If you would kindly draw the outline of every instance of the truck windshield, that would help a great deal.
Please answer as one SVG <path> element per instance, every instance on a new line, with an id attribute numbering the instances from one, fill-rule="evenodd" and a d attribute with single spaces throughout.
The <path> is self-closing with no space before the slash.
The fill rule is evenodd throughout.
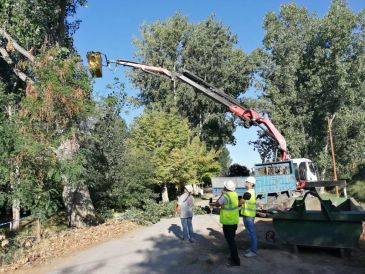
<path id="1" fill-rule="evenodd" d="M 310 161 L 309 166 L 310 172 L 315 175 L 316 175 L 316 170 L 315 165 L 311 162 Z"/>
<path id="2" fill-rule="evenodd" d="M 305 162 L 301 162 L 299 165 L 299 176 L 300 180 L 306 180 L 307 178 L 307 163 Z"/>

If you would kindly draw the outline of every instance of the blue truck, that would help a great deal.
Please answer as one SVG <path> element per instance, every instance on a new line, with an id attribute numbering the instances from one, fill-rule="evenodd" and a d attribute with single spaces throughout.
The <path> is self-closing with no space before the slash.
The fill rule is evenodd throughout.
<path id="1" fill-rule="evenodd" d="M 286 202 L 289 207 L 290 198 L 296 195 L 301 195 L 304 190 L 301 186 L 303 181 L 307 187 L 311 182 L 313 183 L 317 182 L 316 170 L 313 164 L 309 159 L 303 158 L 299 158 L 295 159 L 269 163 L 256 164 L 254 168 L 254 175 L 256 179 L 255 192 L 256 190 L 258 208 L 266 209 L 272 207 L 284 207 Z M 240 197 L 245 191 L 245 181 L 246 177 L 212 177 L 212 191 L 215 198 L 219 197 L 223 189 L 223 185 L 225 181 L 230 180 L 234 181 L 236 185 L 236 191 Z"/>

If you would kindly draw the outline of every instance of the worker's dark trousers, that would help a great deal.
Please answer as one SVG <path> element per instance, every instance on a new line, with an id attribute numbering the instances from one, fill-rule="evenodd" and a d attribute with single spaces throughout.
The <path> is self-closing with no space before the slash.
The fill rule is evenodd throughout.
<path id="1" fill-rule="evenodd" d="M 230 257 L 232 261 L 232 263 L 236 265 L 240 265 L 240 260 L 238 256 L 238 252 L 235 240 L 236 231 L 237 229 L 237 225 L 223 225 L 223 229 L 224 235 L 229 247 L 230 251 Z"/>

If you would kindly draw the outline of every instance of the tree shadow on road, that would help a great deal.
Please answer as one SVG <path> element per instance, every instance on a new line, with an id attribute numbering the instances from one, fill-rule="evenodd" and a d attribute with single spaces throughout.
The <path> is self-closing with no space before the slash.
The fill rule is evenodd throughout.
<path id="1" fill-rule="evenodd" d="M 209 231 L 209 234 L 208 235 L 217 241 L 219 241 L 219 242 L 225 239 L 224 238 L 224 237 L 221 231 L 218 231 L 212 228 L 209 228 L 208 226 L 207 231 Z"/>
<path id="2" fill-rule="evenodd" d="M 154 243 L 152 248 L 148 250 L 139 250 L 146 257 L 146 261 L 136 265 L 137 273 L 148 273 L 152 274 L 156 273 L 172 273 L 176 274 L 193 273 L 212 273 L 217 255 L 217 254 L 221 254 L 217 257 L 222 257 L 222 253 L 220 249 L 215 246 L 210 240 L 199 234 L 195 234 L 194 237 L 196 242 L 192 243 L 188 242 L 177 241 L 176 238 L 158 236 L 147 239 L 148 241 L 152 241 Z"/>
<path id="3" fill-rule="evenodd" d="M 133 266 L 134 269 L 138 269 L 135 273 L 167 273 L 182 274 L 187 273 L 191 274 L 210 273 L 214 274 L 223 273 L 243 273 L 243 267 L 228 269 L 225 264 L 229 255 L 227 246 L 225 242 L 224 237 L 220 229 L 220 225 L 215 225 L 215 221 L 206 220 L 214 225 L 211 228 L 208 223 L 206 227 L 199 227 L 194 234 L 194 239 L 197 241 L 193 243 L 177 241 L 182 238 L 182 230 L 180 226 L 176 224 L 171 224 L 168 228 L 168 233 L 175 237 L 157 236 L 148 238 L 147 241 L 153 242 L 153 248 L 138 251 L 145 255 L 146 261 Z"/>
<path id="4" fill-rule="evenodd" d="M 170 234 L 172 233 L 177 239 L 181 240 L 183 239 L 183 235 L 182 230 L 180 226 L 176 224 L 171 224 L 169 228 L 168 229 L 168 233 Z M 202 242 L 206 241 L 206 238 L 198 233 L 196 232 L 195 231 L 192 238 L 198 242 Z"/>
<path id="5" fill-rule="evenodd" d="M 168 228 L 168 232 L 169 234 L 172 233 L 176 236 L 175 237 L 181 240 L 183 239 L 182 234 L 182 232 L 181 227 L 175 224 L 173 224 Z"/>
<path id="6" fill-rule="evenodd" d="M 91 263 L 87 265 L 88 266 L 82 269 L 83 270 L 77 269 L 82 265 L 76 265 L 68 267 L 62 268 L 61 270 L 53 272 L 51 273 L 58 274 L 70 274 L 72 273 L 83 274 L 100 273 L 100 269 L 102 269 L 105 265 L 106 263 L 103 261 L 99 261 L 97 262 Z"/>
<path id="7" fill-rule="evenodd" d="M 250 242 L 241 220 L 237 231 L 236 240 L 241 261 L 241 267 L 227 268 L 225 264 L 229 253 L 221 228 L 214 216 L 205 216 L 200 223 L 195 236 L 196 242 L 194 243 L 180 241 L 182 233 L 181 228 L 176 221 L 168 222 L 161 230 L 151 229 L 152 234 L 147 234 L 137 242 L 130 240 L 125 244 L 132 246 L 128 253 L 124 252 L 109 253 L 105 256 L 101 256 L 99 261 L 93 260 L 88 263 L 82 263 L 64 268 L 55 273 L 90 273 L 155 274 L 183 274 L 187 273 L 192 274 L 208 273 L 212 274 L 231 273 L 310 273 L 314 272 L 329 273 L 365 273 L 364 269 L 356 262 L 351 263 L 332 254 L 326 254 L 320 251 L 304 251 L 300 254 L 294 254 L 289 247 L 282 244 L 276 238 L 276 242 L 267 242 L 265 238 L 266 232 L 273 229 L 271 220 L 258 219 L 255 225 L 259 242 L 259 255 L 250 259 L 243 256 L 244 250 L 248 248 Z"/>

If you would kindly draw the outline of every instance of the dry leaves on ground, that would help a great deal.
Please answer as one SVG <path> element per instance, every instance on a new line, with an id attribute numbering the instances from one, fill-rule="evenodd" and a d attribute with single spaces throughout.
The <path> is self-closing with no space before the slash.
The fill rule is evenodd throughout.
<path id="1" fill-rule="evenodd" d="M 75 229 L 71 229 L 55 234 L 51 235 L 47 238 L 43 239 L 28 250 L 25 250 L 12 264 L 1 266 L 0 272 L 5 273 L 13 271 L 22 268 L 31 267 L 46 263 L 52 259 L 61 257 L 86 248 L 98 243 L 114 238 L 122 236 L 126 232 L 134 230 L 141 226 L 135 223 L 127 221 L 120 222 L 118 221 L 110 221 L 94 227 L 90 227 Z"/>

